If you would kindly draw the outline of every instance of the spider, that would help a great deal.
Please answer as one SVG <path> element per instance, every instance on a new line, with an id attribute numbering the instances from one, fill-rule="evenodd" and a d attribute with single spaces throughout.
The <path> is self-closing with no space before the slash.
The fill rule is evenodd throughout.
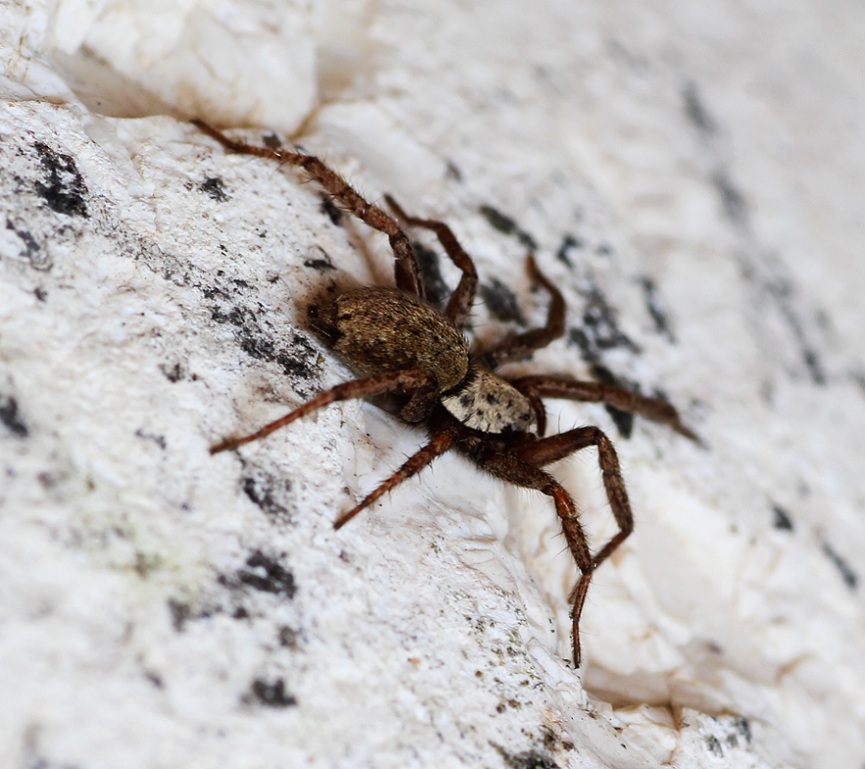
<path id="1" fill-rule="evenodd" d="M 596 426 L 583 426 L 545 437 L 546 416 L 542 397 L 601 403 L 663 423 L 694 441 L 698 437 L 683 424 L 675 408 L 663 400 L 607 384 L 557 376 L 536 375 L 511 377 L 494 372 L 503 364 L 524 358 L 563 335 L 566 307 L 562 294 L 538 267 L 531 253 L 526 260 L 529 275 L 550 297 L 545 325 L 508 336 L 488 349 L 471 349 L 463 333 L 479 282 L 475 266 L 446 223 L 408 215 L 389 194 L 383 197 L 392 214 L 369 202 L 319 159 L 302 153 L 250 145 L 231 138 L 198 119 L 194 124 L 230 151 L 267 158 L 300 168 L 349 213 L 387 236 L 394 255 L 395 286 L 369 286 L 347 290 L 310 308 L 311 325 L 360 378 L 335 386 L 249 435 L 228 438 L 210 448 L 211 454 L 234 449 L 261 438 L 332 403 L 349 399 L 372 398 L 408 424 L 425 424 L 429 440 L 365 498 L 334 521 L 337 530 L 392 489 L 453 448 L 486 472 L 517 487 L 536 490 L 552 498 L 570 552 L 581 574 L 570 596 L 574 666 L 581 665 L 579 621 L 593 573 L 633 531 L 633 517 L 615 448 L 605 433 Z M 592 554 L 573 496 L 543 467 L 588 447 L 595 447 L 607 498 L 619 530 L 604 546 Z M 406 230 L 399 224 L 431 231 L 462 276 L 442 312 L 427 301 L 423 277 Z"/>

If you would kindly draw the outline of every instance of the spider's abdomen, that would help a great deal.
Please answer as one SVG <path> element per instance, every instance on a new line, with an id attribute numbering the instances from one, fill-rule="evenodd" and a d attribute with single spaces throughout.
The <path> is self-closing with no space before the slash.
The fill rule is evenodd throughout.
<path id="1" fill-rule="evenodd" d="M 440 391 L 452 389 L 466 377 L 469 365 L 468 344 L 458 328 L 428 303 L 400 289 L 385 287 L 367 287 L 348 291 L 339 296 L 329 310 L 329 320 L 336 332 L 335 351 L 357 372 L 368 375 L 387 372 L 420 369 L 435 375 Z"/>
<path id="2" fill-rule="evenodd" d="M 536 427 L 536 417 L 533 407 L 527 398 L 507 381 L 488 370 L 474 366 L 471 372 L 461 386 L 442 397 L 441 404 L 466 427 L 481 432 L 494 434 L 525 433 L 534 431 Z"/>

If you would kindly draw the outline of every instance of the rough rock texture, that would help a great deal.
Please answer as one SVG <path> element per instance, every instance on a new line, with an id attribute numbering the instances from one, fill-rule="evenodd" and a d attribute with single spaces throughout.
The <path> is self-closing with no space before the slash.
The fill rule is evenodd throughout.
<path id="1" fill-rule="evenodd" d="M 865 748 L 865 491 L 860 460 L 865 414 L 863 209 L 865 98 L 861 48 L 865 13 L 860 3 L 603 2 L 371 3 L 114 2 L 36 1 L 0 5 L 0 197 L 5 227 L 0 230 L 0 738 L 2 767 L 619 767 L 861 767 Z M 306 327 L 307 300 L 331 282 L 386 283 L 391 279 L 386 242 L 342 214 L 293 171 L 225 151 L 184 121 L 193 114 L 247 130 L 250 141 L 295 141 L 327 158 L 373 200 L 390 191 L 413 213 L 447 219 L 476 260 L 483 281 L 472 329 L 487 341 L 542 319 L 546 300 L 528 284 L 523 257 L 530 247 L 570 303 L 566 337 L 517 368 L 613 379 L 668 396 L 706 443 L 702 449 L 660 427 L 591 406 L 553 404 L 551 429 L 595 422 L 610 433 L 619 448 L 637 519 L 636 532 L 597 576 L 584 617 L 584 669 L 570 668 L 566 594 L 575 576 L 548 499 L 502 486 L 452 455 L 337 533 L 330 523 L 424 439 L 368 404 L 342 404 L 236 453 L 210 457 L 207 446 L 228 434 L 257 426 L 350 374 Z M 596 542 L 613 530 L 590 452 L 553 468 L 579 501 Z M 456 273 L 440 259 L 444 284 L 453 285 Z"/>

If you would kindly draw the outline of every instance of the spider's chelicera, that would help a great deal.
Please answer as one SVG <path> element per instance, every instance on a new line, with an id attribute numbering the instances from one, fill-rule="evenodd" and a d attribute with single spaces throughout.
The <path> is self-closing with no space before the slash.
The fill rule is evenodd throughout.
<path id="1" fill-rule="evenodd" d="M 222 441 L 211 448 L 211 453 L 229 450 L 261 438 L 332 403 L 348 399 L 375 398 L 407 423 L 424 424 L 430 439 L 395 472 L 355 506 L 335 519 L 337 530 L 384 494 L 454 448 L 488 473 L 518 487 L 538 490 L 553 500 L 570 551 L 582 575 L 571 593 L 574 664 L 580 666 L 579 620 L 592 574 L 632 532 L 633 517 L 615 448 L 598 426 L 584 426 L 546 437 L 543 397 L 599 402 L 664 423 L 690 439 L 697 439 L 668 402 L 607 384 L 543 375 L 509 377 L 495 372 L 503 364 L 524 358 L 564 334 L 565 303 L 559 290 L 541 273 L 531 255 L 527 261 L 530 277 L 551 296 L 545 326 L 512 335 L 486 350 L 472 350 L 463 334 L 479 281 L 474 264 L 445 223 L 409 216 L 389 195 L 384 197 L 394 216 L 364 199 L 347 182 L 315 156 L 240 143 L 198 120 L 195 124 L 230 151 L 264 157 L 301 168 L 346 210 L 388 237 L 395 257 L 395 287 L 373 286 L 348 290 L 310 310 L 312 325 L 360 378 L 340 384 L 251 434 Z M 596 448 L 606 494 L 619 530 L 602 548 L 592 554 L 573 498 L 544 467 L 589 446 Z M 431 230 L 462 275 L 443 312 L 425 300 L 425 285 L 410 241 L 401 224 Z"/>

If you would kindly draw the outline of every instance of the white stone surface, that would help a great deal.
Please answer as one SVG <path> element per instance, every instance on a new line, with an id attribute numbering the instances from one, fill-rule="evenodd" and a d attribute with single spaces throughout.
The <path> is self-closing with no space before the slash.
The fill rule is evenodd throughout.
<path id="1" fill-rule="evenodd" d="M 865 13 L 857 3 L 572 3 L 383 3 L 35 2 L 0 5 L 0 198 L 5 222 L 0 244 L 0 767 L 530 767 L 861 767 L 865 751 L 865 488 L 861 470 L 865 407 L 863 208 L 865 101 L 861 46 Z M 626 440 L 602 407 L 551 404 L 552 429 L 596 422 L 617 441 L 636 514 L 636 532 L 597 574 L 583 620 L 585 668 L 571 670 L 566 599 L 574 574 L 549 500 L 497 483 L 451 455 L 337 533 L 330 522 L 424 439 L 370 405 L 342 404 L 232 455 L 208 456 L 213 440 L 260 424 L 350 375 L 305 327 L 305 303 L 337 275 L 366 283 L 391 279 L 386 243 L 356 222 L 332 223 L 314 185 L 267 163 L 227 154 L 182 119 L 195 113 L 226 125 L 262 126 L 243 135 L 260 142 L 272 129 L 325 156 L 373 200 L 390 191 L 411 211 L 448 220 L 476 260 L 484 283 L 511 286 L 530 323 L 543 317 L 544 298 L 527 284 L 520 231 L 534 238 L 538 260 L 567 296 L 569 335 L 518 368 L 586 376 L 591 366 L 576 341 L 586 310 L 604 300 L 620 335 L 599 351 L 600 362 L 618 376 L 666 394 L 705 440 L 705 449 L 639 419 Z M 612 529 L 592 454 L 554 467 L 579 501 L 596 541 Z M 510 329 L 479 300 L 473 325 L 480 339 L 494 339 Z M 513 218 L 519 231 L 508 235 L 492 226 L 484 205 Z"/>

